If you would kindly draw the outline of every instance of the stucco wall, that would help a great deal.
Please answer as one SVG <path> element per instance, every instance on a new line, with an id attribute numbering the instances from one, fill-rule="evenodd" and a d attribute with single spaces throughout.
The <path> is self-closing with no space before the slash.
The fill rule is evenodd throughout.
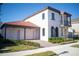
<path id="1" fill-rule="evenodd" d="M 48 41 L 48 10 L 44 10 L 46 11 L 43 11 L 27 19 L 24 21 L 28 21 L 33 23 L 40 27 L 40 40 Z M 45 36 L 42 35 L 42 29 L 45 28 Z M 45 19 L 42 19 L 42 13 L 45 13 Z"/>
<path id="2" fill-rule="evenodd" d="M 50 10 L 46 9 L 48 10 L 45 10 L 27 19 L 24 21 L 28 21 L 33 23 L 40 27 L 40 40 L 43 40 L 48 41 L 48 38 L 52 37 L 51 36 L 51 28 L 53 25 L 54 28 L 58 27 L 58 34 L 59 32 L 58 36 L 61 37 L 62 37 L 61 34 L 61 26 L 60 28 L 61 22 L 61 15 L 58 13 L 54 11 Z M 54 13 L 55 15 L 55 20 L 51 20 L 51 16 L 52 18 L 51 13 Z M 45 28 L 45 36 L 42 35 L 42 29 Z M 45 13 L 45 19 L 43 21 L 42 17 L 42 14 Z M 64 20 L 64 15 L 63 18 Z"/>
<path id="3" fill-rule="evenodd" d="M 54 28 L 58 27 L 59 31 L 59 36 L 61 36 L 60 23 L 61 17 L 59 13 L 49 10 L 48 13 L 48 18 L 49 16 L 48 21 L 48 31 L 49 29 L 48 34 L 50 38 L 51 36 L 51 28 L 53 25 Z M 51 20 L 51 13 L 54 13 L 55 17 L 55 19 L 53 20 Z"/>

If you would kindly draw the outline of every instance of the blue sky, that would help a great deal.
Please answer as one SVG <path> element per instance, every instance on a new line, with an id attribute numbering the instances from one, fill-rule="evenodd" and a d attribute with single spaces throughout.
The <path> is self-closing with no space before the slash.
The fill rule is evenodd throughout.
<path id="1" fill-rule="evenodd" d="M 4 4 L 3 4 L 1 8 L 2 12 L 1 10 L 2 14 L 1 17 L 1 21 L 6 22 L 11 21 L 15 21 L 22 20 L 32 14 L 48 6 L 50 6 L 59 10 L 62 10 L 72 14 L 72 19 L 79 18 L 79 4 L 75 3 L 69 3 L 71 4 L 65 3 L 56 3 L 58 4 L 54 3 L 15 3 L 17 4 L 11 3 L 13 4 L 10 3 L 6 4 L 8 3 Z"/>

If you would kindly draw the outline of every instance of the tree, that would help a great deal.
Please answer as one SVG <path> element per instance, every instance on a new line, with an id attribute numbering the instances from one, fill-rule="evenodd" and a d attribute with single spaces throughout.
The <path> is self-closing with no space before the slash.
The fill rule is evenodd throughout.
<path id="1" fill-rule="evenodd" d="M 1 21 L 2 11 L 2 7 L 3 3 L 0 3 L 0 22 L 3 22 Z"/>

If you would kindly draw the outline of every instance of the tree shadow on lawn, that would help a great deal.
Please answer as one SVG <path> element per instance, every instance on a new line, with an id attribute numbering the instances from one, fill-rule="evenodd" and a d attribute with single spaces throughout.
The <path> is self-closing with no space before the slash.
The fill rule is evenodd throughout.
<path id="1" fill-rule="evenodd" d="M 10 50 L 6 49 L 6 47 L 15 46 L 17 45 L 15 44 L 11 44 L 3 43 L 5 44 L 0 44 L 0 53 L 8 52 Z"/>
<path id="2" fill-rule="evenodd" d="M 16 46 L 16 43 L 10 40 L 6 40 L 2 39 L 4 40 L 0 39 L 0 53 L 7 52 L 8 50 L 4 48 L 12 46 Z"/>
<path id="3" fill-rule="evenodd" d="M 0 39 L 0 53 L 13 52 L 15 51 L 26 50 L 38 48 L 40 47 L 40 44 L 33 42 L 22 40 L 13 40 L 5 39 L 7 40 L 3 39 Z M 27 47 L 26 48 L 26 46 L 27 46 Z"/>

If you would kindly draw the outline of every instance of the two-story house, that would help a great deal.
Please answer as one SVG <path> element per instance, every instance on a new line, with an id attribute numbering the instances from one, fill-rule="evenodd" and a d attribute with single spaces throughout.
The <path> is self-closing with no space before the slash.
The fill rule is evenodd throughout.
<path id="1" fill-rule="evenodd" d="M 68 37 L 68 27 L 72 26 L 71 25 L 71 14 L 70 14 L 66 12 L 62 12 L 54 8 L 50 7 L 47 7 L 39 11 L 24 19 L 23 21 L 9 22 L 3 24 L 2 29 L 3 30 L 2 33 L 3 37 L 5 37 L 7 39 L 16 39 L 20 40 L 23 39 L 28 40 L 32 39 L 37 40 L 41 40 L 48 41 L 48 38 L 53 37 Z"/>

